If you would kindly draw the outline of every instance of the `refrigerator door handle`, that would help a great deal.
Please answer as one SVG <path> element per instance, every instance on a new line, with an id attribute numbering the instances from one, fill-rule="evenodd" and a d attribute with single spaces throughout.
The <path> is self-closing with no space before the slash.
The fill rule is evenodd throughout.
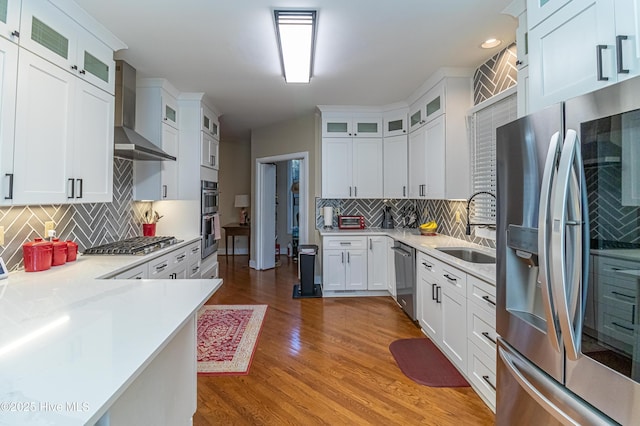
<path id="1" fill-rule="evenodd" d="M 601 425 L 613 424 L 610 420 L 574 395 L 566 390 L 563 385 L 551 379 L 516 352 L 504 345 L 503 341 L 499 338 L 498 354 L 500 358 L 498 362 L 498 378 L 503 373 L 513 377 L 520 387 L 547 412 L 564 425 L 582 425 L 586 424 Z"/>
<path id="2" fill-rule="evenodd" d="M 582 238 L 581 193 L 577 173 L 581 173 L 581 161 L 577 133 L 570 128 L 566 134 L 558 170 L 557 181 L 553 194 L 551 244 L 554 254 L 551 258 L 551 272 L 554 302 L 556 309 L 567 357 L 571 360 L 577 360 L 579 356 L 579 342 L 582 326 L 582 312 L 576 313 L 581 304 L 579 300 L 580 278 L 582 271 Z M 574 329 L 574 317 L 576 321 L 576 329 Z"/>
<path id="3" fill-rule="evenodd" d="M 560 339 L 556 322 L 555 309 L 553 305 L 553 301 L 551 285 L 551 279 L 549 271 L 549 261 L 551 252 L 549 232 L 550 228 L 549 224 L 551 197 L 555 178 L 556 166 L 558 156 L 559 132 L 556 132 L 551 138 L 544 169 L 541 186 L 539 207 L 538 234 L 538 240 L 539 280 L 541 287 L 547 325 L 547 335 L 553 349 L 557 352 L 561 352 L 560 343 Z"/>

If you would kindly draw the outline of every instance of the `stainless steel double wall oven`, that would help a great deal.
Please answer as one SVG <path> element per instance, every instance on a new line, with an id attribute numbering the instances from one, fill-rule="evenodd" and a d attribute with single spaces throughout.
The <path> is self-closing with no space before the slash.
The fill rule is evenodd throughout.
<path id="1" fill-rule="evenodd" d="M 219 202 L 219 196 L 218 183 L 216 182 L 201 180 L 201 225 L 202 247 L 201 253 L 203 259 L 216 252 L 218 248 L 218 240 L 216 235 L 216 228 L 221 228 L 214 222 L 219 220 L 218 212 Z"/>

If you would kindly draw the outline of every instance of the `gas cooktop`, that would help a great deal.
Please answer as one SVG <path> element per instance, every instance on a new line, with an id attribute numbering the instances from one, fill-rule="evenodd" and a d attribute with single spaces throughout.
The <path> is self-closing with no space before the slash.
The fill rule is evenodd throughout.
<path id="1" fill-rule="evenodd" d="M 179 242 L 175 237 L 167 236 L 160 236 L 148 237 L 143 236 L 139 237 L 135 237 L 98 246 L 85 249 L 84 254 L 105 255 L 144 255 L 171 245 L 175 244 Z"/>

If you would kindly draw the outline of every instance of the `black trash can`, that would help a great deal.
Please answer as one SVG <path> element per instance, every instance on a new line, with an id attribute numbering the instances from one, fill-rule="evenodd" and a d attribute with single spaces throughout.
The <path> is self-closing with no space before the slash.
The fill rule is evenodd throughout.
<path id="1" fill-rule="evenodd" d="M 315 268 L 316 257 L 318 250 L 318 245 L 301 245 L 298 247 L 299 265 L 299 271 L 300 283 L 295 285 L 293 291 L 293 298 L 318 297 L 322 297 L 320 285 L 318 284 L 314 284 Z"/>

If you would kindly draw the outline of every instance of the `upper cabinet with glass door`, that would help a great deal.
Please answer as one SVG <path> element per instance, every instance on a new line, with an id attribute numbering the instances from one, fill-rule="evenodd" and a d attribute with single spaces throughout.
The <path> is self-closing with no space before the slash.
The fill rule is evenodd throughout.
<path id="1" fill-rule="evenodd" d="M 216 139 L 219 139 L 219 121 L 217 117 L 207 106 L 203 104 L 201 109 L 202 111 L 202 131 L 206 133 Z"/>
<path id="2" fill-rule="evenodd" d="M 378 114 L 358 114 L 356 115 L 348 113 L 334 113 L 327 114 L 323 113 L 322 118 L 322 137 L 381 137 L 383 133 L 382 130 L 382 117 Z"/>
<path id="3" fill-rule="evenodd" d="M 395 136 L 404 135 L 408 134 L 407 117 L 407 108 L 402 108 L 402 109 L 390 111 L 384 113 L 383 122 L 383 133 L 384 137 L 388 137 Z"/>
<path id="4" fill-rule="evenodd" d="M 115 64 L 113 58 L 113 49 L 108 46 L 86 30 L 79 24 L 47 0 L 23 0 L 20 31 L 20 46 L 25 48 L 111 94 L 115 94 Z"/>
<path id="5" fill-rule="evenodd" d="M 445 81 L 443 80 L 431 88 L 428 92 L 412 105 L 409 111 L 409 123 L 410 131 L 413 131 L 421 127 L 427 123 L 443 114 L 445 110 Z"/>
<path id="6" fill-rule="evenodd" d="M 161 95 L 162 101 L 162 117 L 163 123 L 167 124 L 176 129 L 178 129 L 178 108 L 177 99 L 166 91 L 163 91 Z"/>
<path id="7" fill-rule="evenodd" d="M 8 39 L 14 42 L 18 42 L 20 34 L 20 12 L 21 0 L 0 0 L 0 36 Z"/>

